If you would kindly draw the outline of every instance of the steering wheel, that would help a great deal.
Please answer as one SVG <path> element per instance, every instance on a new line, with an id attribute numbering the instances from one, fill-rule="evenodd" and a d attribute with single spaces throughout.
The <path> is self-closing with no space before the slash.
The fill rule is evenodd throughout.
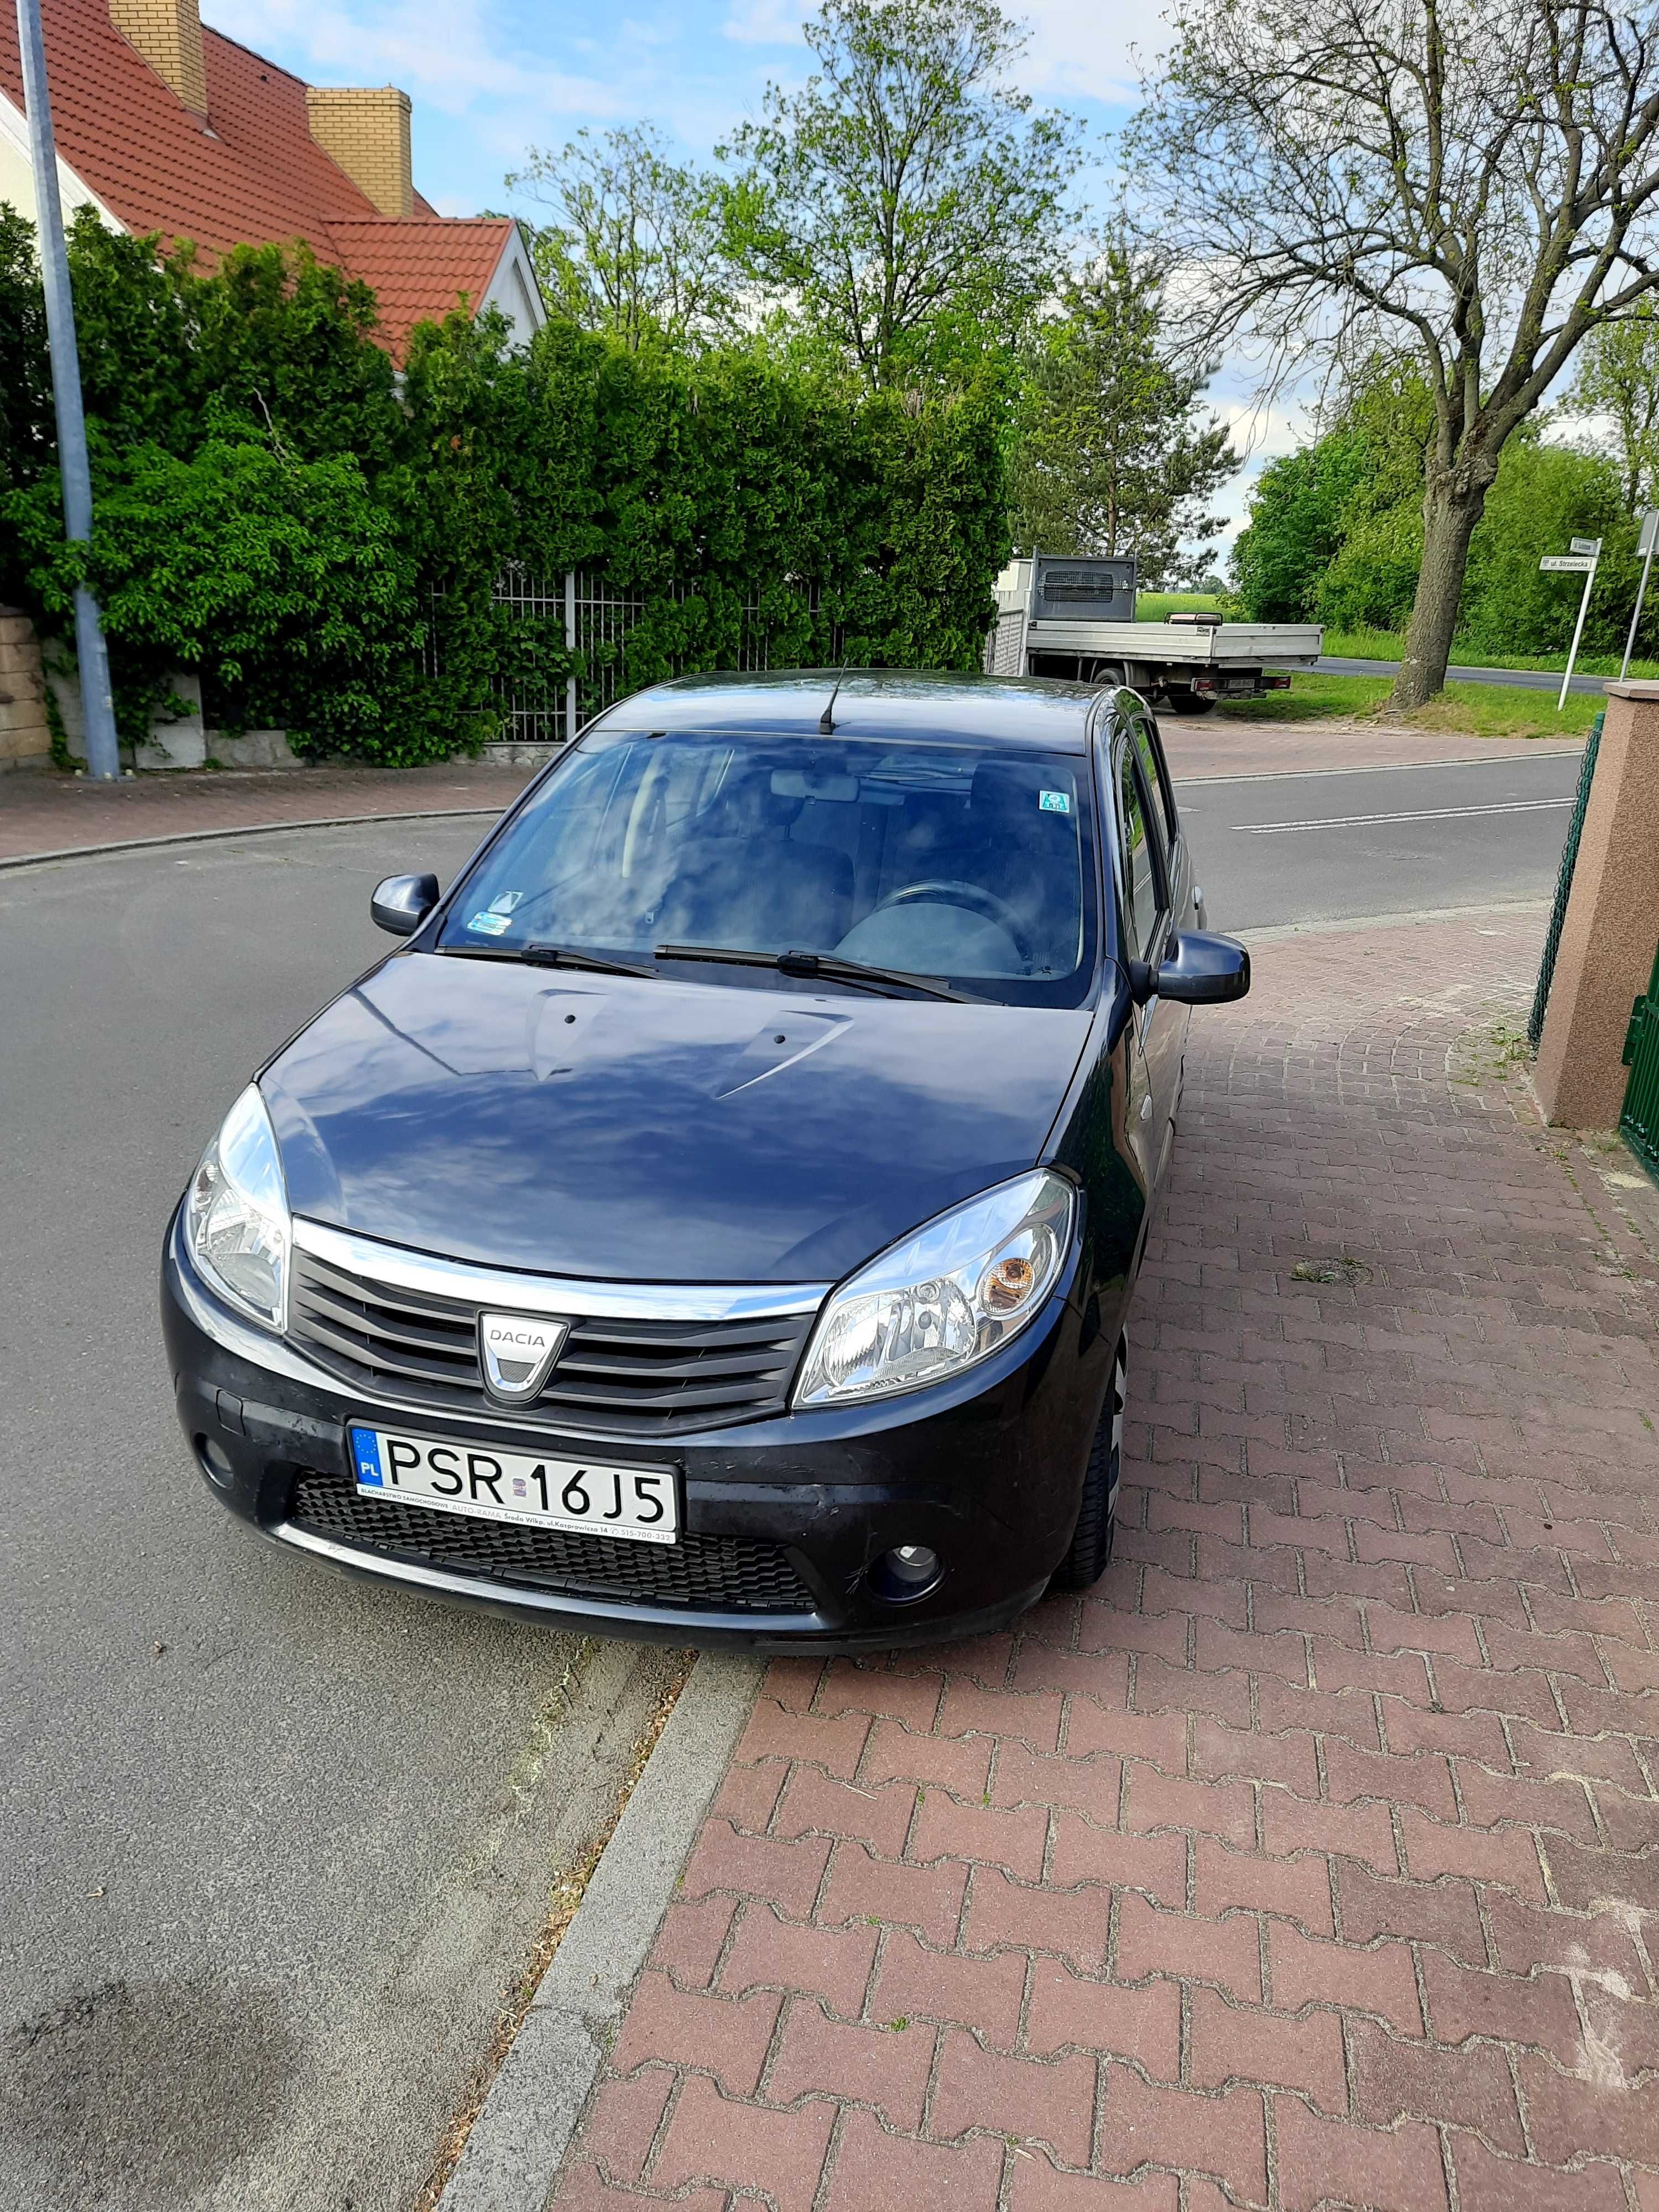
<path id="1" fill-rule="evenodd" d="M 1036 947 L 1009 902 L 977 884 L 955 879 L 926 879 L 902 887 L 881 900 L 872 912 L 878 913 L 902 904 L 915 902 L 937 902 L 963 906 L 1006 929 L 1028 968 L 1034 961 Z"/>

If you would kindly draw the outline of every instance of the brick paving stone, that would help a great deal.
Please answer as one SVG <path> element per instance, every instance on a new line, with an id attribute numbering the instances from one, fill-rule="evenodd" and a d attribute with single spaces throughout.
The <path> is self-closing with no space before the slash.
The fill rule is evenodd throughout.
<path id="1" fill-rule="evenodd" d="M 1640 1922 L 1659 1910 L 1659 1261 L 1589 1151 L 1565 1162 L 1491 1042 L 1530 993 L 1542 916 L 1516 911 L 1260 942 L 1252 998 L 1193 1020 L 1183 1127 L 1137 1301 L 1118 1556 L 1096 1593 L 1048 1600 L 1007 1632 L 881 1661 L 775 1661 L 730 1777 L 696 1847 L 561 2186 L 570 2206 L 770 2197 L 779 2208 L 1005 2212 L 1312 2212 L 1325 2203 L 1441 2212 L 1453 2172 L 1459 2212 L 1659 2212 L 1659 2006 Z M 1297 1260 L 1349 1254 L 1370 1272 L 1354 1285 L 1297 1281 Z"/>
<path id="2" fill-rule="evenodd" d="M 1617 2166 L 1597 2162 L 1572 2171 L 1498 2156 L 1478 2137 L 1455 2133 L 1449 2138 L 1457 2184 L 1459 2212 L 1627 2212 L 1627 2201 Z"/>
<path id="3" fill-rule="evenodd" d="M 1312 2009 L 1301 2020 L 1287 2020 L 1261 2010 L 1229 2004 L 1212 1990 L 1195 1987 L 1191 1996 L 1188 2077 L 1197 2087 L 1220 2088 L 1233 2081 L 1298 2087 L 1328 2113 L 1345 2114 L 1349 2105 L 1342 2021 L 1335 2013 Z"/>
<path id="4" fill-rule="evenodd" d="M 647 2061 L 661 2060 L 683 2067 L 707 2069 L 730 2094 L 753 2096 L 782 2001 L 776 1993 L 763 1991 L 737 1999 L 678 1990 L 666 1975 L 649 1969 L 641 1978 L 613 2051 L 612 2063 L 618 2073 L 626 2073 Z"/>
<path id="5" fill-rule="evenodd" d="M 947 2139 L 976 2127 L 988 2127 L 1013 2141 L 1047 2144 L 1067 2166 L 1085 2166 L 1090 2159 L 1094 2114 L 1097 2062 L 1092 2055 L 1076 2054 L 1046 2061 L 984 2051 L 971 2035 L 948 2029 L 944 2033 L 930 2115 L 930 2133 Z"/>
<path id="6" fill-rule="evenodd" d="M 1026 2035 L 1027 2048 L 1037 2056 L 1050 2057 L 1070 2047 L 1130 2060 L 1151 2080 L 1173 2081 L 1179 2078 L 1182 1994 L 1178 1982 L 1159 1978 L 1135 1987 L 1076 1976 L 1059 1961 L 1041 1958 L 1033 1962 Z"/>
<path id="7" fill-rule="evenodd" d="M 955 1942 L 969 1873 L 966 1864 L 943 1862 L 923 1868 L 874 1858 L 861 1841 L 848 1838 L 836 1846 L 835 1858 L 819 1917 L 826 1927 L 862 1921 L 910 1926 L 941 1948 Z"/>
<path id="8" fill-rule="evenodd" d="M 1194 1903 L 1198 1912 L 1214 1917 L 1234 1907 L 1289 1917 L 1312 1934 L 1334 1935 L 1329 1862 L 1322 1856 L 1307 1852 L 1289 1859 L 1267 1857 L 1231 1849 L 1217 1839 L 1201 1836 L 1197 1839 Z"/>
<path id="9" fill-rule="evenodd" d="M 754 1987 L 770 1987 L 820 1996 L 834 2014 L 853 2018 L 860 2013 L 879 1942 L 880 1929 L 865 1923 L 838 1929 L 802 1926 L 778 1918 L 768 1905 L 751 1902 L 743 1906 L 732 1944 L 718 1974 L 720 1989 L 736 1995 Z"/>
<path id="10" fill-rule="evenodd" d="M 705 2075 L 693 2074 L 685 2077 L 665 2137 L 652 2162 L 647 2179 L 653 2189 L 672 2192 L 692 2182 L 757 2186 L 769 2193 L 781 2212 L 809 2212 L 817 2192 L 837 2109 L 830 2102 L 807 2100 L 797 2111 L 782 2111 L 726 2099 Z"/>
<path id="11" fill-rule="evenodd" d="M 921 2126 L 934 2051 L 934 2030 L 918 2022 L 904 2026 L 862 2026 L 829 2020 L 815 2000 L 798 1999 L 792 2002 L 781 2032 L 778 2051 L 768 2071 L 767 2094 L 769 2100 L 787 2105 L 808 2091 L 853 2100 L 876 2109 L 891 2127 L 915 2131 Z"/>
<path id="12" fill-rule="evenodd" d="M 1009 2212 L 1178 2212 L 1181 2182 L 1174 2173 L 1147 2172 L 1131 2182 L 1057 2170 L 1039 2154 L 1014 2159 Z"/>
<path id="13" fill-rule="evenodd" d="M 981 1957 L 929 1949 L 908 1930 L 898 1929 L 887 1936 L 870 2008 L 872 2016 L 886 2026 L 901 2018 L 969 2024 L 992 2048 L 1012 2051 L 1018 2038 L 1028 1967 L 1026 1954 L 1012 1950 Z M 1038 1960 L 1037 1974 L 1052 1968 L 1052 1961 Z"/>
<path id="14" fill-rule="evenodd" d="M 1371 2022 L 1354 2023 L 1349 2036 L 1353 2116 L 1368 2123 L 1389 2126 L 1405 2116 L 1448 2121 L 1480 2133 L 1493 2148 L 1518 2155 L 1527 2148 L 1505 2053 L 1494 2046 L 1475 2043 L 1457 2050 L 1423 2040 L 1395 2038 Z"/>
<path id="15" fill-rule="evenodd" d="M 1261 1996 L 1259 1924 L 1253 1915 L 1235 1912 L 1218 1920 L 1158 1910 L 1137 1895 L 1126 1895 L 1121 1901 L 1117 1937 L 1116 1971 L 1126 1980 L 1154 1972 L 1213 1983 L 1235 1996 L 1258 2002 Z"/>
<path id="16" fill-rule="evenodd" d="M 1148 2085 L 1126 2065 L 1109 2064 L 1100 2122 L 1099 2165 L 1109 2173 L 1130 2174 L 1145 2162 L 1154 2161 L 1186 2172 L 1214 2176 L 1243 2203 L 1260 2206 L 1267 2202 L 1267 2164 L 1264 2111 L 1261 2093 L 1249 2087 L 1210 2094 Z"/>
<path id="17" fill-rule="evenodd" d="M 1297 2098 L 1282 2095 L 1273 2099 L 1276 2165 L 1281 2212 L 1307 2212 L 1328 2203 L 1365 2206 L 1369 2212 L 1444 2212 L 1448 2199 L 1439 2140 L 1431 2126 L 1408 2121 L 1390 2130 L 1360 2126 L 1317 2115 Z"/>
<path id="18" fill-rule="evenodd" d="M 972 2136 L 959 2144 L 937 2144 L 885 2131 L 872 2114 L 861 2111 L 850 2112 L 837 2148 L 825 2212 L 874 2212 L 874 2208 L 904 2207 L 906 2212 L 995 2212 L 1004 2168 L 1004 2146 L 992 2138 Z"/>

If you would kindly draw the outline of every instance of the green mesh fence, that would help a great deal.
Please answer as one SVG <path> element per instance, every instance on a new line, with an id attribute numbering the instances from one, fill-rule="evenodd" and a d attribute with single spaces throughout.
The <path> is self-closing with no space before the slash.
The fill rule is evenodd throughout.
<path id="1" fill-rule="evenodd" d="M 1528 1024 L 1528 1042 L 1535 1052 L 1538 1047 L 1546 1015 L 1561 933 L 1568 905 L 1586 810 L 1604 720 L 1604 713 L 1598 713 L 1592 721 L 1583 754 L 1577 793 L 1563 848 L 1554 898 L 1545 942 L 1538 980 Z"/>
<path id="2" fill-rule="evenodd" d="M 1634 1001 L 1622 1060 L 1631 1071 L 1620 1128 L 1634 1152 L 1656 1178 L 1659 1180 L 1659 952 L 1656 949 L 1651 979 L 1645 996 Z"/>

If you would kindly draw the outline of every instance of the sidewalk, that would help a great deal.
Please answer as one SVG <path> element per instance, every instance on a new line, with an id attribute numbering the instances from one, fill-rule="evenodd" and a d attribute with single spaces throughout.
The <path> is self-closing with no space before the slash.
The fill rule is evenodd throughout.
<path id="1" fill-rule="evenodd" d="M 50 771 L 0 775 L 0 860 L 143 839 L 321 820 L 372 818 L 429 810 L 500 811 L 515 798 L 535 770 L 462 759 L 407 770 L 349 768 L 148 774 L 109 785 Z M 1213 716 L 1160 719 L 1173 773 L 1178 779 L 1395 765 L 1581 750 L 1578 739 L 1515 741 L 1323 722 L 1280 726 L 1227 721 Z"/>
<path id="2" fill-rule="evenodd" d="M 761 2201 L 788 2212 L 1196 2212 L 1354 2203 L 1398 2212 L 1654 2212 L 1659 2206 L 1659 2009 L 1650 1948 L 1659 1910 L 1658 1382 L 1656 1267 L 1580 1155 L 1540 1133 L 1503 1038 L 1530 992 L 1542 917 L 1510 913 L 1261 941 L 1249 1000 L 1194 1017 L 1183 1134 L 1132 1330 L 1131 1431 L 1116 1559 L 1093 1595 L 1047 1602 L 1008 1635 L 884 1664 L 775 1662 L 551 2201 L 568 2212 L 669 2201 L 702 2212 Z"/>
<path id="3" fill-rule="evenodd" d="M 49 852 L 227 830 L 331 819 L 368 819 L 426 811 L 500 811 L 516 797 L 534 770 L 459 760 L 407 770 L 335 768 L 145 775 L 109 784 L 48 771 L 0 775 L 0 860 Z"/>

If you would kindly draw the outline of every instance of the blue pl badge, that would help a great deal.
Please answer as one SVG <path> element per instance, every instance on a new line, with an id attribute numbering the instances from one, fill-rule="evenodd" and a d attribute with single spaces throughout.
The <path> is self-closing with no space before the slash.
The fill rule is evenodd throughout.
<path id="1" fill-rule="evenodd" d="M 378 1438 L 374 1432 L 353 1426 L 350 1435 L 359 1486 L 385 1486 Z"/>

